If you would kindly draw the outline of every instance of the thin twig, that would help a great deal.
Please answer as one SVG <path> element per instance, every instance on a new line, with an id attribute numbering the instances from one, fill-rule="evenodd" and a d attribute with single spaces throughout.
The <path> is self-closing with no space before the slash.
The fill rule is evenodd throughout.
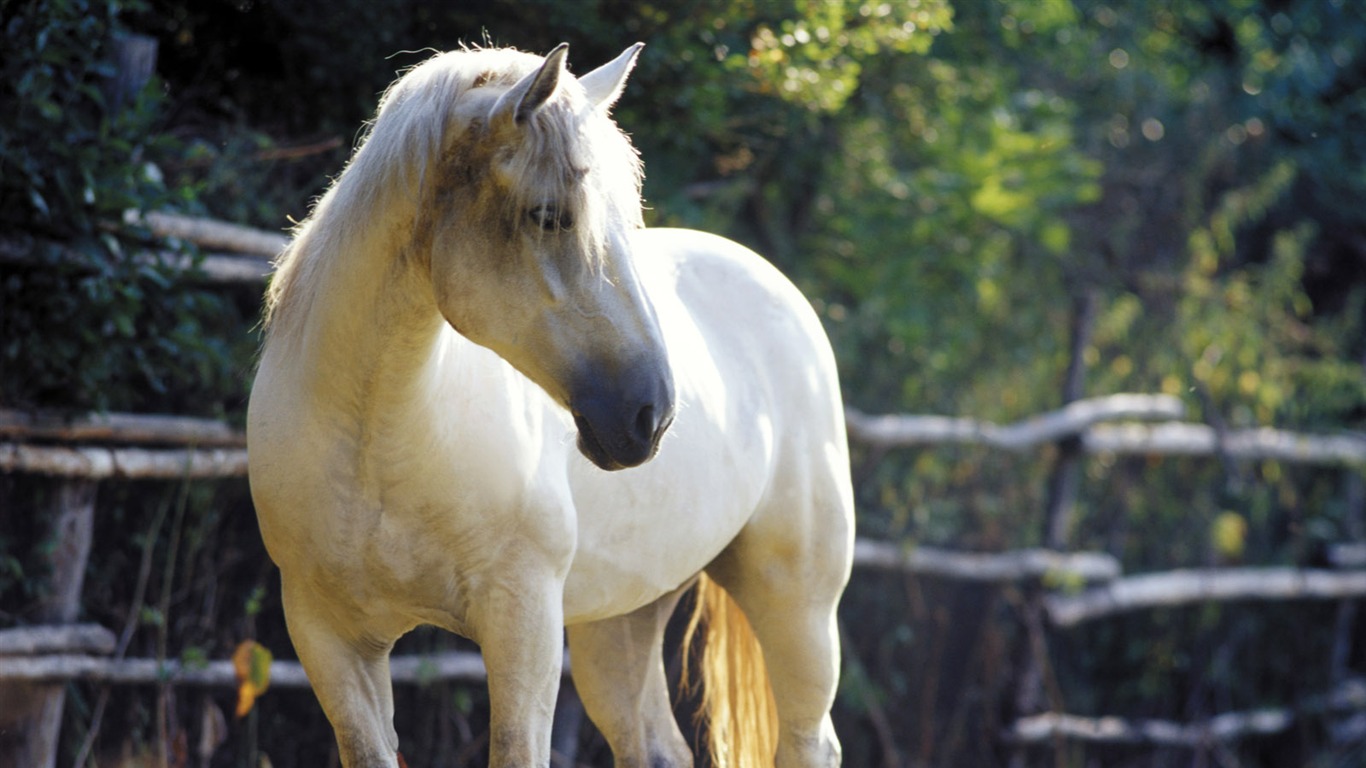
<path id="1" fill-rule="evenodd" d="M 861 698 L 866 709 L 869 721 L 873 728 L 883 753 L 883 763 L 886 768 L 896 768 L 902 764 L 900 754 L 897 748 L 894 732 L 886 713 L 874 696 L 866 695 Z M 863 664 L 854 651 L 854 646 L 843 622 L 839 621 L 838 628 L 841 640 L 841 647 L 845 648 L 846 662 L 863 671 Z M 866 672 L 863 677 L 867 678 Z"/>
<path id="2" fill-rule="evenodd" d="M 123 660 L 145 603 L 146 591 L 150 575 L 152 555 L 160 531 L 170 507 L 169 496 L 164 496 L 157 508 L 142 547 L 137 578 L 133 598 L 113 654 L 114 659 Z M 94 742 L 98 735 L 110 693 L 110 688 L 108 684 L 101 686 L 88 729 L 73 764 L 73 768 L 81 768 L 90 757 Z"/>

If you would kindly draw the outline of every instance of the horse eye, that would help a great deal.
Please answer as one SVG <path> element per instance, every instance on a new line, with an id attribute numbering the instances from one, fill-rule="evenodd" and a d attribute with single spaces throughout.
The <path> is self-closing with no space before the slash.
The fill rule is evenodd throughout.
<path id="1" fill-rule="evenodd" d="M 554 232 L 566 230 L 572 228 L 572 218 L 570 214 L 553 205 L 541 205 L 532 208 L 528 211 L 528 215 L 535 224 L 545 232 Z"/>

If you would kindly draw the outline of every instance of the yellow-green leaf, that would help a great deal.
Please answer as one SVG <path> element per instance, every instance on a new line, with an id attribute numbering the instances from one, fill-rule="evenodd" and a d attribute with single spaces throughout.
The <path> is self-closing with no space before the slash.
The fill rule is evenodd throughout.
<path id="1" fill-rule="evenodd" d="M 239 686 L 239 695 L 236 716 L 240 718 L 246 715 L 251 709 L 256 699 L 268 689 L 270 678 L 270 667 L 273 657 L 269 650 L 253 640 L 246 640 L 239 644 L 232 657 L 234 669 Z"/>

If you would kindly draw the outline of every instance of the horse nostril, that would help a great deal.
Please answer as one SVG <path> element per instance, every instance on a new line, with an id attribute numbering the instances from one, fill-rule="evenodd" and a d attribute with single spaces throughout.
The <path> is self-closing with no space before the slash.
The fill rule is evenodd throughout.
<path id="1" fill-rule="evenodd" d="M 653 404 L 642 406 L 637 413 L 633 428 L 633 437 L 641 444 L 653 447 L 657 446 L 663 435 L 672 423 L 672 413 L 667 409 L 661 410 Z"/>
<path id="2" fill-rule="evenodd" d="M 652 443 L 656 436 L 657 421 L 655 417 L 655 409 L 653 404 L 647 404 L 640 408 L 635 419 L 633 435 L 640 443 Z"/>

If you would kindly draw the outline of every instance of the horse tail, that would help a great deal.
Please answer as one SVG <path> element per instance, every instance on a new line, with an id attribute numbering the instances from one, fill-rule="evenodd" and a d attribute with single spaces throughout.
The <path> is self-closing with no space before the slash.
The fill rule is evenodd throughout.
<path id="1" fill-rule="evenodd" d="M 715 768 L 772 768 L 777 747 L 778 725 L 776 706 L 759 644 L 749 621 L 728 593 L 703 573 L 695 589 L 695 607 L 684 634 L 682 677 L 684 687 L 693 687 L 689 666 L 693 639 L 699 627 L 704 630 L 700 655 L 702 698 L 698 720 L 706 723 L 711 764 Z"/>

